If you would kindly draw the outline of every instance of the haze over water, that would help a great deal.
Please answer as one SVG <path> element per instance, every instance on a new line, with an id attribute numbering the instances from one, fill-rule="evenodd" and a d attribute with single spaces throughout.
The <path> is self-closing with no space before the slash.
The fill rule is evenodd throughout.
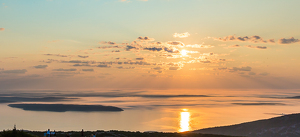
<path id="1" fill-rule="evenodd" d="M 0 104 L 1 110 L 0 117 L 2 129 L 8 129 L 15 123 L 20 128 L 32 130 L 44 130 L 49 128 L 57 130 L 111 130 L 150 131 L 161 131 L 178 132 L 189 131 L 209 127 L 235 124 L 265 118 L 270 118 L 284 114 L 297 113 L 300 106 L 299 103 L 300 100 L 296 97 L 298 90 L 230 90 L 226 91 L 220 90 L 185 90 L 108 90 L 86 91 L 55 91 L 51 90 L 25 91 L 2 91 L 2 93 L 8 93 L 12 96 L 18 95 L 18 97 L 26 98 L 27 97 L 45 97 L 50 96 L 74 98 L 68 101 L 62 101 L 54 102 L 56 104 L 96 104 L 112 106 L 116 106 L 124 109 L 124 111 L 118 112 L 58 112 L 36 111 L 28 111 L 17 108 L 12 108 L 4 104 Z M 51 104 L 52 102 L 29 102 L 24 103 L 34 103 Z M 193 95 L 191 96 L 179 96 L 181 95 Z M 22 92 L 24 94 L 13 94 Z M 205 95 L 203 97 L 195 95 Z M 91 95 L 94 97 L 86 97 Z"/>
<path id="2" fill-rule="evenodd" d="M 1 0 L 0 7 L 0 129 L 12 128 L 15 123 L 18 128 L 33 130 L 45 130 L 49 128 L 59 130 L 98 130 L 163 131 L 181 132 L 204 128 L 232 124 L 293 113 L 298 113 L 299 107 L 300 69 L 300 35 L 299 0 L 264 0 L 239 1 L 235 0 L 117 0 L 33 0 L 29 1 L 19 0 Z M 77 107 L 99 105 L 119 107 L 125 111 L 118 112 L 98 112 L 74 111 L 58 112 L 54 110 L 40 111 L 38 107 L 25 110 L 8 106 L 10 104 L 18 104 L 22 105 L 31 104 L 69 104 Z"/>

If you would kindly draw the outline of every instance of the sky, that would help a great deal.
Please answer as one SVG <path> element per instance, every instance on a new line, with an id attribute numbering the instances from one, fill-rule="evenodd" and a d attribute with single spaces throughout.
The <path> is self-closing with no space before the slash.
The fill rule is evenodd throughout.
<path id="1" fill-rule="evenodd" d="M 279 0 L 254 0 L 250 1 L 232 0 L 90 0 L 33 0 L 29 1 L 13 0 L 0 0 L 0 89 L 77 89 L 122 88 L 179 89 L 300 89 L 299 71 L 300 63 L 300 39 L 300 20 L 297 16 L 300 11 L 298 7 L 300 1 L 296 0 L 283 1 Z"/>

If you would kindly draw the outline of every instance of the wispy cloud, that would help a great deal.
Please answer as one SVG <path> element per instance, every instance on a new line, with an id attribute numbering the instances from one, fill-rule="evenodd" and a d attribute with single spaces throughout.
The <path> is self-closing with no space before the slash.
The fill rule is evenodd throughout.
<path id="1" fill-rule="evenodd" d="M 69 69 L 66 69 L 61 68 L 57 69 L 53 69 L 53 71 L 75 71 L 78 70 L 73 68 Z"/>
<path id="2" fill-rule="evenodd" d="M 90 56 L 84 56 L 78 55 L 78 57 L 83 58 L 88 58 Z"/>
<path id="3" fill-rule="evenodd" d="M 0 28 L 0 31 L 4 31 L 6 29 L 4 28 Z"/>
<path id="4" fill-rule="evenodd" d="M 102 65 L 98 65 L 97 67 L 103 68 L 107 68 L 111 67 L 106 64 L 100 64 Z"/>
<path id="5" fill-rule="evenodd" d="M 104 44 L 111 45 L 115 45 L 117 43 L 110 41 L 106 42 L 108 41 L 102 41 L 98 43 L 100 44 Z"/>
<path id="6" fill-rule="evenodd" d="M 172 45 L 181 46 L 185 46 L 185 44 L 183 42 L 179 41 L 168 41 L 167 44 Z"/>
<path id="7" fill-rule="evenodd" d="M 54 54 L 45 54 L 44 55 L 48 56 L 52 56 L 65 57 L 69 57 L 66 55 Z"/>
<path id="8" fill-rule="evenodd" d="M 136 58 L 136 60 L 144 60 L 144 58 Z"/>
<path id="9" fill-rule="evenodd" d="M 185 38 L 190 36 L 191 35 L 187 32 L 183 33 L 175 33 L 174 32 L 173 37 L 178 38 L 176 37 L 181 38 Z"/>
<path id="10" fill-rule="evenodd" d="M 49 66 L 47 65 L 36 65 L 38 66 L 34 66 L 34 68 L 39 69 L 43 69 Z"/>
<path id="11" fill-rule="evenodd" d="M 227 47 L 229 48 L 238 48 L 242 46 L 235 44 L 237 45 L 233 45 Z"/>
<path id="12" fill-rule="evenodd" d="M 169 70 L 179 70 L 181 68 L 179 67 L 169 67 Z"/>
<path id="13" fill-rule="evenodd" d="M 94 69 L 82 69 L 82 71 L 94 71 Z"/>
<path id="14" fill-rule="evenodd" d="M 265 46 L 258 46 L 246 45 L 245 47 L 259 49 L 267 49 L 267 47 Z"/>
<path id="15" fill-rule="evenodd" d="M 4 73 L 13 74 L 24 74 L 28 71 L 25 69 L 20 69 L 18 70 L 8 70 L 0 71 L 0 73 Z"/>
<path id="16" fill-rule="evenodd" d="M 231 103 L 235 105 L 240 105 L 251 106 L 255 106 L 260 105 L 258 106 L 263 105 L 286 105 L 282 103 L 274 103 L 270 102 L 272 103 Z"/>
<path id="17" fill-rule="evenodd" d="M 261 37 L 256 35 L 248 37 L 248 36 L 241 37 L 241 36 L 230 35 L 222 38 L 218 37 L 220 38 L 215 38 L 215 40 L 224 41 L 239 41 L 246 42 L 244 41 L 255 43 L 265 43 L 269 42 L 274 43 L 274 39 L 266 40 L 262 39 Z"/>
<path id="18" fill-rule="evenodd" d="M 206 45 L 202 44 L 198 45 L 200 44 L 195 44 L 193 45 L 185 45 L 185 47 L 196 48 L 212 48 L 215 46 L 210 45 Z"/>
<path id="19" fill-rule="evenodd" d="M 247 66 L 245 67 L 234 67 L 229 69 L 230 72 L 241 71 L 251 71 L 252 69 L 252 67 Z"/>
<path id="20" fill-rule="evenodd" d="M 97 48 L 101 49 L 105 49 L 116 48 L 124 48 L 122 47 L 121 47 L 117 45 L 115 46 L 102 46 Z"/>

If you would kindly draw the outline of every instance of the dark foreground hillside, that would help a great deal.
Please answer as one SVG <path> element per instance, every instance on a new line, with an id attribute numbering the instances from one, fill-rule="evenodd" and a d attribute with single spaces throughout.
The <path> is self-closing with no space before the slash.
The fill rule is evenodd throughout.
<path id="1" fill-rule="evenodd" d="M 289 114 L 291 115 L 286 115 L 278 117 L 267 119 L 250 122 L 235 125 L 218 127 L 202 129 L 194 131 L 195 133 L 212 134 L 230 135 L 234 136 L 238 136 L 259 137 L 299 137 L 300 135 L 300 114 Z"/>
<path id="2" fill-rule="evenodd" d="M 231 137 L 233 136 L 215 135 L 210 134 L 190 133 L 170 133 L 154 132 L 150 133 L 146 132 L 137 132 L 121 131 L 117 131 L 114 130 L 110 131 L 98 131 L 94 132 L 88 131 L 84 132 L 84 137 L 92 137 L 92 134 L 96 134 L 96 137 Z M 80 131 L 71 131 L 69 132 L 56 132 L 56 137 L 82 137 Z M 0 137 L 43 137 L 45 132 L 39 132 L 31 131 L 27 131 L 26 136 L 8 136 L 8 134 L 6 134 L 3 136 L 1 136 L 2 131 L 1 133 L 0 131 Z M 6 133 L 12 131 L 5 131 Z M 24 133 L 22 134 L 26 134 L 22 131 L 19 131 Z"/>
<path id="3" fill-rule="evenodd" d="M 22 131 L 21 131 L 14 129 L 9 131 L 5 131 L 5 130 L 0 132 L 0 137 L 37 137 L 35 135 Z"/>

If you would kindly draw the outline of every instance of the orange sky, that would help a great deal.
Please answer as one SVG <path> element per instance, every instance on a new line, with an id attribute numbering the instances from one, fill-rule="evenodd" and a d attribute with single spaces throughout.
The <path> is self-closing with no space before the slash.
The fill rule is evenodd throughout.
<path id="1" fill-rule="evenodd" d="M 256 1 L 249 2 L 219 1 L 198 1 L 194 0 L 186 2 L 176 0 L 122 1 L 95 1 L 85 2 L 78 0 L 70 2 L 63 1 L 15 2 L 4 0 L 0 8 L 0 66 L 0 88 L 37 88 L 56 89 L 65 88 L 69 89 L 110 88 L 227 88 L 299 88 L 299 69 L 300 65 L 299 43 L 299 20 L 293 16 L 299 9 L 295 7 L 299 1 L 290 2 L 281 7 L 282 2 L 276 1 L 271 3 L 261 2 L 261 6 L 256 6 Z"/>

